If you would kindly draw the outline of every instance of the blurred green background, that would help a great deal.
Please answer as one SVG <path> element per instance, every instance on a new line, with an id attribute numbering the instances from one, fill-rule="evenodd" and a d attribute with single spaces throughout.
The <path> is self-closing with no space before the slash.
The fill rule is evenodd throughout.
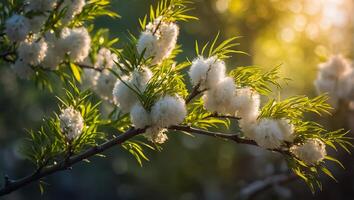
<path id="1" fill-rule="evenodd" d="M 6 200 L 49 199 L 57 200 L 68 199 L 88 200 L 95 199 L 174 199 L 187 200 L 206 199 L 210 200 L 227 199 L 240 199 L 239 191 L 254 181 L 263 179 L 272 175 L 287 172 L 286 164 L 279 155 L 263 151 L 257 148 L 200 136 L 192 137 L 171 133 L 161 152 L 147 151 L 151 162 L 143 162 L 144 167 L 139 166 L 132 156 L 118 147 L 106 153 L 107 158 L 93 158 L 91 163 L 78 163 L 71 171 L 60 172 L 45 179 L 48 184 L 45 193 L 41 196 L 37 184 L 33 184 L 2 198 Z M 257 65 L 268 69 L 280 64 L 282 75 L 293 80 L 281 90 L 280 97 L 298 94 L 315 95 L 313 81 L 316 76 L 317 64 L 333 54 L 340 53 L 353 60 L 353 50 L 354 4 L 352 0 L 195 0 L 193 14 L 201 20 L 187 23 L 180 23 L 181 29 L 179 41 L 184 51 L 177 59 L 194 58 L 194 40 L 205 42 L 212 39 L 220 29 L 222 38 L 241 36 L 239 49 L 252 56 L 237 55 L 226 61 L 230 69 L 237 66 Z M 25 128 L 37 129 L 40 125 L 42 117 L 57 109 L 54 95 L 35 87 L 33 82 L 20 80 L 11 71 L 8 66 L 0 66 L 0 177 L 6 173 L 11 177 L 20 177 L 32 171 L 32 166 L 19 155 L 17 149 L 25 134 Z M 305 184 L 299 181 L 294 181 L 283 186 L 277 186 L 255 197 L 255 199 L 351 199 L 354 195 L 354 160 L 352 155 L 346 155 L 341 152 L 333 152 L 343 161 L 347 169 L 342 171 L 336 167 L 332 169 L 339 182 L 332 181 L 325 177 L 321 179 L 324 183 L 323 192 L 318 192 L 313 196 Z M 138 17 L 143 17 L 148 10 L 150 4 L 157 2 L 150 0 L 112 0 L 112 8 L 121 15 L 121 19 L 100 18 L 96 20 L 96 26 L 110 29 L 112 37 L 120 37 L 123 42 L 129 30 L 138 36 Z M 331 129 L 341 127 L 352 129 L 354 125 L 354 113 L 345 107 L 320 120 Z"/>

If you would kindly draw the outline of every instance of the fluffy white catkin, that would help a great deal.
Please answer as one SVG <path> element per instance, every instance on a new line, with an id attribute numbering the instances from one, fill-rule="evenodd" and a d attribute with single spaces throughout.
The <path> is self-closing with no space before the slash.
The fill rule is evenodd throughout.
<path id="1" fill-rule="evenodd" d="M 145 58 L 152 58 L 152 63 L 153 65 L 161 63 L 164 59 L 168 58 L 171 54 L 176 45 L 179 32 L 178 26 L 174 23 L 161 21 L 161 17 L 157 19 L 155 19 L 153 23 L 150 22 L 146 27 L 145 31 L 142 32 L 138 40 L 137 45 L 137 49 L 140 54 L 145 50 L 144 55 Z"/>
<path id="2" fill-rule="evenodd" d="M 280 120 L 276 119 L 260 119 L 254 128 L 254 139 L 258 145 L 264 148 L 269 149 L 274 149 L 278 148 L 282 145 L 284 141 L 292 141 L 293 137 L 293 133 L 294 129 L 292 125 L 287 120 L 281 119 Z"/>
<path id="3" fill-rule="evenodd" d="M 140 103 L 136 103 L 132 108 L 130 112 L 130 115 L 131 121 L 135 128 L 137 128 L 141 129 L 146 127 L 147 126 L 151 125 L 151 120 L 150 115 Z"/>
<path id="4" fill-rule="evenodd" d="M 225 73 L 226 69 L 225 64 L 224 62 L 216 58 L 217 57 L 204 58 L 200 56 L 200 57 L 197 58 L 193 60 L 191 67 L 188 73 L 194 86 L 200 84 L 200 89 L 211 89 L 217 84 L 225 78 Z"/>
<path id="5" fill-rule="evenodd" d="M 81 135 L 82 131 L 84 127 L 84 121 L 82 117 L 80 112 L 71 107 L 69 107 L 62 110 L 61 109 L 61 113 L 59 116 L 60 122 L 60 126 L 62 133 L 68 138 L 66 139 L 72 140 L 76 138 Z"/>
<path id="6" fill-rule="evenodd" d="M 42 39 L 38 41 L 37 41 L 34 39 L 28 39 L 22 42 L 21 42 L 17 50 L 18 52 L 19 59 L 20 59 L 24 62 L 35 66 L 40 64 L 43 60 L 46 55 L 47 49 L 48 47 L 46 42 Z"/>
<path id="7" fill-rule="evenodd" d="M 44 59 L 41 64 L 42 67 L 46 69 L 49 69 L 54 70 L 58 69 L 59 64 L 63 61 L 64 57 L 66 52 L 62 51 L 64 50 L 60 48 L 60 39 L 55 36 L 54 32 L 47 32 L 44 34 L 44 38 L 46 42 L 48 47 L 47 50 L 46 55 Z"/>
<path id="8" fill-rule="evenodd" d="M 149 126 L 145 132 L 144 136 L 150 141 L 152 142 L 161 144 L 165 142 L 168 138 L 166 134 L 165 133 L 167 130 L 154 124 L 152 124 L 151 116 L 140 103 L 136 103 L 132 108 L 130 112 L 131 121 L 135 128 L 141 128 L 141 129 L 146 127 Z"/>
<path id="9" fill-rule="evenodd" d="M 231 77 L 227 77 L 222 80 L 218 83 L 213 86 L 213 88 L 205 92 L 203 96 L 204 106 L 208 111 L 212 112 L 216 112 L 222 114 L 226 114 L 235 115 L 237 107 L 236 106 L 235 101 L 235 97 L 236 87 L 234 81 Z"/>
<path id="10" fill-rule="evenodd" d="M 248 87 L 244 88 L 241 88 L 236 90 L 235 102 L 237 111 L 237 116 L 238 116 L 243 120 L 250 121 L 248 122 L 255 121 L 257 118 L 259 113 L 260 101 L 260 95 Z"/>
<path id="11" fill-rule="evenodd" d="M 338 101 L 340 99 L 346 99 L 351 93 L 353 85 L 350 79 L 351 75 L 354 71 L 352 67 L 351 68 L 351 63 L 340 55 L 333 55 L 327 62 L 319 64 L 319 70 L 317 78 L 314 82 L 314 84 L 319 94 L 320 93 L 328 93 L 330 98 L 329 102 L 332 106 L 337 107 Z"/>
<path id="12" fill-rule="evenodd" d="M 172 125 L 176 125 L 182 122 L 186 116 L 187 112 L 185 102 L 181 97 L 177 96 L 168 96 L 168 95 L 161 98 L 152 106 L 151 111 L 151 115 L 153 124 L 158 126 L 159 127 L 167 127 Z"/>
<path id="13" fill-rule="evenodd" d="M 138 100 L 136 95 L 134 91 L 131 90 L 131 88 L 136 89 L 136 88 L 140 90 L 142 93 L 145 89 L 146 85 L 151 78 L 152 76 L 152 71 L 147 68 L 142 68 L 139 70 L 137 70 L 132 73 L 132 77 L 128 77 L 126 76 L 122 77 L 123 81 L 119 80 L 117 80 L 113 89 L 113 100 L 116 105 L 125 113 L 128 113 L 137 101 Z M 126 85 L 128 83 L 129 87 Z"/>
<path id="14" fill-rule="evenodd" d="M 57 45 L 58 45 L 59 49 L 57 50 L 68 53 L 71 59 L 76 62 L 80 62 L 84 60 L 88 55 L 90 50 L 91 39 L 89 34 L 86 28 L 82 27 L 78 28 L 76 28 L 70 29 L 66 28 L 61 32 L 61 36 L 60 40 Z"/>
<path id="15" fill-rule="evenodd" d="M 326 146 L 321 140 L 317 139 L 308 139 L 310 140 L 306 140 L 304 144 L 296 145 L 295 145 L 290 148 L 290 152 L 294 154 L 295 156 L 303 161 L 308 165 L 312 165 L 316 164 L 324 159 L 327 154 L 326 150 Z"/>
<path id="16" fill-rule="evenodd" d="M 25 40 L 30 30 L 30 24 L 29 19 L 25 17 L 20 15 L 15 14 L 10 17 L 10 18 L 6 20 L 5 27 L 5 32 L 8 38 L 13 42 L 17 42 Z"/>
<path id="17" fill-rule="evenodd" d="M 260 98 L 259 94 L 253 91 L 249 88 L 242 88 L 237 90 L 236 89 L 235 103 L 237 116 L 241 118 L 239 121 L 239 126 L 244 134 L 247 138 L 254 139 L 255 132 L 254 128 L 255 128 L 258 116 L 259 116 Z"/>
<path id="18" fill-rule="evenodd" d="M 103 69 L 102 72 L 98 72 L 94 70 L 87 71 L 86 76 L 92 76 L 90 77 L 86 77 L 93 80 L 90 82 L 94 85 L 89 86 L 92 87 L 97 94 L 102 98 L 106 100 L 109 100 L 113 98 L 112 93 L 112 91 L 117 80 L 116 76 L 108 69 L 112 69 L 115 64 L 115 62 L 119 62 L 116 54 L 112 53 L 109 49 L 105 48 L 101 48 L 98 53 L 96 59 L 96 61 L 93 67 L 99 69 Z M 117 69 L 116 71 L 119 75 L 120 74 Z M 95 71 L 97 72 L 92 72 Z"/>
<path id="19" fill-rule="evenodd" d="M 67 24 L 68 23 L 77 15 L 81 13 L 83 9 L 86 4 L 85 0 L 64 0 L 64 1 L 61 7 L 63 8 L 67 8 L 67 10 L 63 19 L 62 20 L 63 24 Z"/>

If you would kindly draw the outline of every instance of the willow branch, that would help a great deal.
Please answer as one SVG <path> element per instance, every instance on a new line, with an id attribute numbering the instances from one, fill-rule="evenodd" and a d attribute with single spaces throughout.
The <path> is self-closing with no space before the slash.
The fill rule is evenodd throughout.
<path id="1" fill-rule="evenodd" d="M 273 187 L 279 185 L 283 185 L 289 183 L 289 182 L 297 180 L 298 178 L 295 174 L 291 173 L 292 174 L 281 174 L 270 176 L 263 180 L 258 180 L 249 184 L 238 193 L 237 199 L 253 199 L 260 194 Z"/>
<path id="2" fill-rule="evenodd" d="M 91 148 L 79 154 L 71 156 L 57 164 L 41 168 L 37 170 L 32 174 L 21 179 L 15 180 L 11 180 L 7 177 L 5 177 L 6 180 L 4 186 L 0 190 L 0 196 L 8 194 L 31 183 L 39 180 L 56 172 L 68 169 L 73 165 L 79 162 L 95 155 L 103 152 L 113 147 L 113 146 L 121 144 L 126 141 L 135 136 L 145 132 L 145 129 L 131 129 L 117 137 L 110 140 L 100 145 Z M 176 125 L 178 126 L 172 126 L 167 129 L 175 131 L 180 131 L 202 135 L 209 136 L 216 138 L 220 138 L 233 141 L 240 144 L 245 144 L 249 145 L 258 146 L 255 141 L 243 138 L 238 134 L 228 134 L 199 129 L 188 126 Z M 267 149 L 281 153 L 286 153 L 286 151 L 279 149 Z"/>
<path id="3" fill-rule="evenodd" d="M 199 84 L 195 86 L 194 86 L 192 91 L 188 97 L 187 97 L 185 101 L 186 103 L 187 104 L 191 102 L 194 98 L 206 90 L 199 90 L 200 88 L 200 84 Z"/>
<path id="4" fill-rule="evenodd" d="M 252 145 L 258 146 L 256 142 L 252 140 L 246 139 L 243 138 L 238 135 L 240 134 L 228 134 L 222 133 L 199 129 L 188 126 L 172 126 L 168 128 L 171 130 L 182 131 L 190 133 L 193 133 L 201 135 L 210 136 L 212 137 L 225 139 L 235 141 L 236 143 Z"/>
<path id="5" fill-rule="evenodd" d="M 88 65 L 76 63 L 76 65 L 83 69 L 90 69 L 98 71 L 98 72 L 102 72 L 105 68 L 98 68 Z"/>
<path id="6" fill-rule="evenodd" d="M 218 138 L 229 140 L 233 141 L 240 144 L 244 144 L 251 145 L 259 147 L 259 145 L 253 140 L 246 139 L 240 136 L 240 133 L 232 134 L 228 134 L 216 132 L 195 128 L 188 126 L 183 126 L 179 125 L 177 126 L 173 126 L 169 127 L 169 130 L 182 131 L 186 132 L 191 133 Z M 267 150 L 280 153 L 283 154 L 288 155 L 289 153 L 287 149 L 280 148 L 278 149 L 267 149 Z"/>
<path id="7" fill-rule="evenodd" d="M 23 178 L 16 180 L 11 180 L 5 176 L 6 181 L 4 185 L 0 190 L 0 196 L 6 195 L 35 181 L 37 181 L 43 178 L 56 172 L 61 171 L 68 169 L 73 165 L 83 160 L 93 156 L 122 143 L 135 136 L 144 132 L 144 129 L 131 129 L 117 137 L 110 140 L 100 145 L 90 148 L 82 153 L 72 156 L 65 160 L 54 165 L 43 168 L 40 170 L 38 170 L 32 174 Z"/>

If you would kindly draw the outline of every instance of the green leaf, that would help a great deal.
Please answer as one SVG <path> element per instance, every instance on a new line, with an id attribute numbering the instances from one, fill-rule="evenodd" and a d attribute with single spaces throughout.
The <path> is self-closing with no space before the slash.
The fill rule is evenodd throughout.
<path id="1" fill-rule="evenodd" d="M 76 80 L 81 83 L 81 75 L 79 69 L 79 68 L 76 64 L 72 63 L 70 63 L 70 68 Z"/>

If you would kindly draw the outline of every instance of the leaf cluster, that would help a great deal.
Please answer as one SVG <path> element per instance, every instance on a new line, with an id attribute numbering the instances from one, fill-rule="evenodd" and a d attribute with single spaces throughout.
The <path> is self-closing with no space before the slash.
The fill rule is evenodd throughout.
<path id="1" fill-rule="evenodd" d="M 211 57 L 216 56 L 218 59 L 223 60 L 228 58 L 231 57 L 231 54 L 235 54 L 239 53 L 248 55 L 245 52 L 232 49 L 234 48 L 234 47 L 239 45 L 239 43 L 235 42 L 239 37 L 233 37 L 225 40 L 219 44 L 217 45 L 218 40 L 220 35 L 220 31 L 218 33 L 211 43 L 209 42 L 208 42 L 200 48 L 197 40 L 195 43 L 195 51 L 198 56 Z"/>
<path id="2" fill-rule="evenodd" d="M 288 80 L 286 79 L 282 79 L 280 75 L 279 74 L 279 66 L 275 67 L 269 71 L 265 72 L 260 67 L 252 66 L 248 66 L 246 67 L 238 67 L 230 71 L 229 75 L 234 78 L 236 85 L 240 87 L 249 87 L 253 89 L 258 92 L 258 93 L 263 95 L 267 95 L 272 92 L 272 90 L 271 86 L 274 86 L 278 88 L 281 88 L 280 82 L 278 81 L 283 80 Z"/>
<path id="3" fill-rule="evenodd" d="M 161 19 L 161 21 L 169 22 L 182 21 L 186 21 L 196 19 L 198 18 L 188 14 L 186 13 L 190 11 L 193 9 L 188 6 L 193 3 L 192 1 L 188 0 L 162 0 L 157 3 L 156 7 L 155 7 L 151 5 L 150 8 L 149 18 L 150 22 L 152 22 L 156 19 Z M 145 29 L 147 22 L 147 14 L 143 19 L 139 19 L 139 22 L 142 30 L 146 30 Z"/>
<path id="4" fill-rule="evenodd" d="M 230 120 L 226 118 L 222 119 L 215 117 L 214 117 L 213 113 L 212 113 L 208 111 L 204 108 L 204 103 L 202 99 L 203 98 L 201 98 L 197 100 L 188 105 L 188 115 L 185 120 L 184 123 L 190 126 L 195 127 L 197 127 L 206 130 L 213 127 L 214 128 L 220 128 L 220 126 L 224 126 L 225 128 L 229 128 L 230 124 Z"/>
<path id="5" fill-rule="evenodd" d="M 67 158 L 67 157 L 80 152 L 89 147 L 97 145 L 99 141 L 105 140 L 105 135 L 97 130 L 99 125 L 101 124 L 100 115 L 98 109 L 99 103 L 92 104 L 89 98 L 91 94 L 88 91 L 80 92 L 74 83 L 70 83 L 71 90 L 65 89 L 65 98 L 56 97 L 60 101 L 59 110 L 62 110 L 66 108 L 71 107 L 80 112 L 84 122 L 84 127 L 80 136 L 72 140 L 68 140 L 67 138 L 60 128 L 60 124 L 59 113 L 54 113 L 53 117 L 44 120 L 44 124 L 39 131 L 28 131 L 28 137 L 24 143 L 21 151 L 24 155 L 27 158 L 39 168 L 45 167 L 47 165 Z"/>

